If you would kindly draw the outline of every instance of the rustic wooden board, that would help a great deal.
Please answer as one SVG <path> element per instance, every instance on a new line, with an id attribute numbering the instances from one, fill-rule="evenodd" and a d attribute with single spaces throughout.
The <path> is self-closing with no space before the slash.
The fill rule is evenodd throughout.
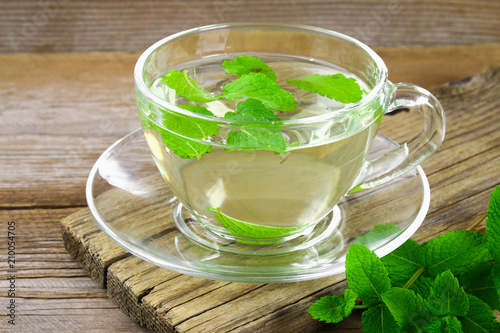
<path id="1" fill-rule="evenodd" d="M 360 331 L 359 317 L 336 326 L 325 326 L 311 319 L 306 310 L 313 301 L 326 294 L 340 294 L 345 286 L 344 275 L 339 275 L 311 281 L 279 284 L 256 284 L 215 281 L 187 276 L 160 268 L 128 254 L 116 245 L 97 228 L 86 208 L 61 220 L 64 243 L 68 251 L 91 275 L 101 285 L 106 287 L 109 296 L 126 313 L 138 323 L 156 332 L 272 332 L 276 331 L 305 332 L 322 330 Z M 487 209 L 487 199 L 494 186 L 500 182 L 500 133 L 497 126 L 500 121 L 500 97 L 497 92 L 500 87 L 500 67 L 495 67 L 458 83 L 437 87 L 432 90 L 441 101 L 448 116 L 448 128 L 445 142 L 435 155 L 423 164 L 428 176 L 432 193 L 431 206 L 426 220 L 413 238 L 423 242 L 447 230 L 464 229 Z M 393 137 L 404 136 L 404 128 L 393 125 L 402 119 L 400 115 L 383 119 L 382 131 Z"/>
<path id="2" fill-rule="evenodd" d="M 500 40 L 500 8 L 497 1 L 485 0 L 465 0 L 461 1 L 447 0 L 370 0 L 356 1 L 334 0 L 298 1 L 282 0 L 197 0 L 135 1 L 131 0 L 117 1 L 49 0 L 45 1 L 33 0 L 14 1 L 0 0 L 0 52 L 107 52 L 111 51 L 140 52 L 159 39 L 182 30 L 208 24 L 242 21 L 281 21 L 312 25 L 345 33 L 363 41 L 370 45 L 385 46 L 496 43 Z"/>
<path id="3" fill-rule="evenodd" d="M 44 209 L 0 210 L 0 227 L 6 231 L 6 221 L 16 221 L 16 298 L 17 310 L 16 325 L 12 327 L 2 320 L 0 324 L 0 332 L 52 332 L 56 333 L 71 332 L 95 332 L 97 328 L 112 327 L 114 332 L 147 332 L 147 330 L 134 323 L 121 311 L 116 307 L 107 295 L 106 291 L 93 281 L 77 262 L 68 255 L 61 237 L 60 219 L 82 209 L 80 208 Z M 8 302 L 7 291 L 10 287 L 9 275 L 5 261 L 0 264 L 0 290 L 4 291 L 0 297 L 2 303 Z M 1 242 L 0 251 L 7 253 L 7 242 Z"/>

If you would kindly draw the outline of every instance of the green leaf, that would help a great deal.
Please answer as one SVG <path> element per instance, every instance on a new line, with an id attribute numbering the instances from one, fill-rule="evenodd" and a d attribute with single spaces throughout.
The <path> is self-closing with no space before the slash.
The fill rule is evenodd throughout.
<path id="1" fill-rule="evenodd" d="M 496 262 L 483 262 L 473 269 L 459 276 L 460 283 L 466 292 L 479 298 L 488 304 L 492 308 L 500 310 L 500 303 L 498 290 L 500 290 L 500 275 L 495 282 L 495 273 L 493 270 L 494 266 L 498 266 L 500 268 Z"/>
<path id="2" fill-rule="evenodd" d="M 281 121 L 279 117 L 275 115 L 273 111 L 265 106 L 261 101 L 251 98 L 250 98 L 237 104 L 236 113 L 232 112 L 228 112 L 224 115 L 226 119 L 232 119 L 246 121 L 277 122 Z M 282 130 L 280 125 L 274 125 L 278 130 Z M 262 124 L 256 124 L 256 126 L 262 126 Z M 267 126 L 274 126 L 271 124 Z"/>
<path id="3" fill-rule="evenodd" d="M 488 242 L 488 248 L 493 257 L 496 261 L 500 262 L 500 186 L 497 186 L 492 192 L 490 196 L 489 205 L 486 222 L 486 235 Z"/>
<path id="4" fill-rule="evenodd" d="M 240 76 L 251 73 L 261 73 L 265 75 L 272 80 L 276 81 L 277 77 L 273 70 L 263 61 L 256 57 L 252 57 L 245 55 L 241 56 L 237 56 L 232 60 L 225 60 L 222 64 L 228 74 L 234 74 Z"/>
<path id="5" fill-rule="evenodd" d="M 449 269 L 454 275 L 458 275 L 462 274 L 478 265 L 479 262 L 489 260 L 490 256 L 487 249 L 487 244 L 485 235 L 480 232 L 460 230 L 456 231 L 452 231 L 436 237 L 422 246 L 421 254 L 419 259 L 419 263 L 428 268 L 429 275 L 434 277 Z"/>
<path id="6" fill-rule="evenodd" d="M 283 153 L 287 148 L 285 138 L 279 133 L 282 129 L 281 125 L 273 123 L 279 121 L 278 117 L 260 101 L 253 99 L 248 99 L 238 103 L 236 113 L 231 112 L 225 113 L 225 118 L 244 121 L 267 121 L 270 123 L 261 123 L 255 124 L 247 123 L 239 129 L 231 129 L 228 134 L 226 143 L 234 148 L 227 148 L 226 151 L 264 149 L 271 150 L 277 153 Z"/>
<path id="7" fill-rule="evenodd" d="M 489 302 L 485 300 L 490 306 L 491 307 L 500 310 L 500 303 L 499 305 L 500 297 L 500 263 L 495 262 L 495 264 L 491 272 L 491 277 L 493 281 L 494 285 L 496 289 L 496 295 L 493 291 L 491 294 L 491 301 Z"/>
<path id="8" fill-rule="evenodd" d="M 385 304 L 378 304 L 371 307 L 367 310 L 363 312 L 361 324 L 364 332 L 367 333 L 400 333 L 400 328 L 389 310 Z"/>
<path id="9" fill-rule="evenodd" d="M 352 290 L 346 289 L 344 292 L 344 298 L 340 297 L 336 295 L 332 296 L 325 296 L 320 299 L 314 303 L 309 307 L 308 312 L 313 318 L 328 323 L 336 323 L 340 322 L 345 318 L 349 316 L 355 304 L 357 296 Z"/>
<path id="10" fill-rule="evenodd" d="M 379 224 L 374 226 L 372 230 L 367 233 L 363 235 L 357 236 L 355 238 L 355 244 L 358 244 L 366 246 L 379 242 L 385 239 L 390 237 L 394 237 L 400 234 L 402 230 L 400 227 L 391 223 L 387 223 L 385 224 Z"/>
<path id="11" fill-rule="evenodd" d="M 276 153 L 284 153 L 287 147 L 284 138 L 278 133 L 273 132 L 271 129 L 261 128 L 244 128 L 246 129 L 232 130 L 228 133 L 227 140 L 227 144 L 233 148 L 225 148 L 227 151 L 244 150 L 249 150 L 262 149 L 274 151 Z M 240 148 L 234 148 L 235 147 L 242 147 Z"/>
<path id="12" fill-rule="evenodd" d="M 299 88 L 312 92 L 317 93 L 322 96 L 325 96 L 331 99 L 334 99 L 342 103 L 354 103 L 362 99 L 363 92 L 355 78 L 346 78 L 344 74 L 338 73 L 339 74 L 327 75 L 314 74 L 300 79 L 291 79 L 287 81 L 292 84 L 293 84 Z"/>
<path id="13" fill-rule="evenodd" d="M 428 310 L 426 302 L 422 297 L 411 290 L 394 287 L 381 295 L 383 301 L 387 306 L 401 329 L 402 332 L 423 332 L 426 326 L 430 323 L 434 321 L 436 317 Z"/>
<path id="14" fill-rule="evenodd" d="M 414 291 L 425 299 L 429 297 L 434 281 L 435 280 L 427 276 L 422 275 L 408 288 Z"/>
<path id="15" fill-rule="evenodd" d="M 391 288 L 391 283 L 386 269 L 376 254 L 364 246 L 361 245 L 351 244 L 348 252 L 346 256 L 346 277 L 349 288 L 357 293 L 365 305 L 370 306 L 381 301 L 380 295 Z"/>
<path id="16" fill-rule="evenodd" d="M 345 317 L 349 316 L 351 313 L 355 305 L 356 301 L 358 297 L 357 293 L 350 289 L 345 289 L 344 292 L 344 299 L 346 303 L 345 307 L 344 312 Z"/>
<path id="17" fill-rule="evenodd" d="M 438 318 L 435 321 L 428 325 L 425 331 L 427 333 L 461 333 L 463 332 L 461 323 L 456 316 L 450 314 L 450 316 Z"/>
<path id="18" fill-rule="evenodd" d="M 345 318 L 344 313 L 345 303 L 344 299 L 336 295 L 332 296 L 325 296 L 320 299 L 314 303 L 309 307 L 308 312 L 312 317 L 314 319 L 328 323 L 336 323 L 340 322 Z"/>
<path id="19" fill-rule="evenodd" d="M 421 248 L 417 242 L 410 239 L 405 242 L 405 243 L 395 250 L 382 258 L 381 259 L 385 266 L 391 279 L 392 286 L 397 287 L 403 287 L 414 274 L 418 270 L 422 267 L 419 263 L 418 259 Z"/>
<path id="20" fill-rule="evenodd" d="M 435 277 L 436 278 L 427 301 L 430 309 L 432 313 L 438 316 L 446 316 L 450 314 L 458 316 L 465 316 L 469 310 L 469 303 L 467 295 L 459 283 L 458 279 L 448 270 Z"/>
<path id="21" fill-rule="evenodd" d="M 198 84 L 194 79 L 190 77 L 187 70 L 181 72 L 177 70 L 171 70 L 160 80 L 164 81 L 169 88 L 174 89 L 177 95 L 182 96 L 191 101 L 198 102 L 208 102 L 216 100 L 220 98 L 220 96 L 216 96 L 208 92 L 198 85 Z"/>
<path id="22" fill-rule="evenodd" d="M 286 236 L 303 228 L 302 226 L 298 227 L 272 227 L 254 224 L 235 219 L 226 215 L 218 208 L 208 207 L 208 210 L 215 213 L 218 221 L 235 236 L 243 238 L 265 240 L 269 239 L 271 241 L 266 241 L 262 242 L 258 241 L 249 241 L 241 240 L 242 243 L 255 244 L 267 244 L 274 239 Z M 282 240 L 277 240 L 273 242 L 279 242 Z"/>
<path id="23" fill-rule="evenodd" d="M 473 295 L 468 295 L 470 306 L 467 316 L 459 318 L 461 322 L 462 326 L 464 332 L 500 332 L 500 323 L 496 320 L 495 316 L 489 306 L 484 302 L 478 298 Z"/>
<path id="24" fill-rule="evenodd" d="M 189 116 L 177 113 L 165 111 L 162 116 L 163 124 L 167 130 L 155 125 L 155 129 L 159 131 L 165 143 L 169 149 L 182 158 L 189 159 L 196 157 L 200 160 L 202 154 L 212 152 L 212 146 L 194 140 L 205 140 L 218 133 L 219 128 L 216 122 Z M 204 107 L 195 105 L 178 105 L 180 107 L 198 114 L 214 116 L 209 110 Z"/>
<path id="25" fill-rule="evenodd" d="M 262 73 L 249 73 L 229 83 L 223 88 L 225 92 L 222 96 L 230 101 L 234 101 L 244 97 L 256 99 L 260 101 L 269 109 L 283 111 L 293 111 L 297 108 L 297 103 L 290 92 L 282 89 L 279 85 Z"/>

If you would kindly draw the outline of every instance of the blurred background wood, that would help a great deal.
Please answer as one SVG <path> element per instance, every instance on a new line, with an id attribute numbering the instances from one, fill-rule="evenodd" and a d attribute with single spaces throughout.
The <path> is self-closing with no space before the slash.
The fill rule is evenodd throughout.
<path id="1" fill-rule="evenodd" d="M 151 0 L 142 1 L 58 0 L 1 0 L 0 5 L 0 52 L 7 53 L 16 52 L 106 52 L 110 51 L 139 52 L 163 37 L 179 31 L 204 25 L 234 21 L 281 21 L 312 25 L 337 31 L 350 35 L 370 45 L 383 46 L 494 43 L 500 41 L 500 3 L 495 0 L 363 0 L 349 1 L 327 0 L 304 1 L 294 0 Z"/>
<path id="2" fill-rule="evenodd" d="M 25 332 L 146 332 L 123 313 L 64 249 L 59 222 L 64 217 L 86 206 L 84 188 L 87 176 L 95 160 L 110 144 L 139 126 L 134 99 L 132 71 L 139 52 L 166 35 L 201 25 L 233 21 L 282 21 L 314 25 L 349 34 L 374 47 L 388 65 L 391 80 L 412 82 L 428 88 L 447 82 L 457 81 L 500 63 L 500 2 L 483 0 L 363 0 L 359 1 L 231 0 L 105 1 L 49 0 L 0 0 L 0 234 L 0 256 L 7 254 L 6 221 L 16 221 L 16 237 L 18 326 L 10 327 L 2 315 L 0 331 Z M 429 160 L 423 169 L 434 172 L 429 177 L 432 192 L 431 211 L 414 238 L 422 241 L 429 232 L 443 231 L 442 222 L 459 216 L 456 227 L 464 225 L 470 217 L 483 214 L 489 192 L 499 181 L 491 166 L 498 154 L 498 143 L 490 140 L 485 126 L 462 122 L 465 117 L 454 109 L 453 103 L 467 103 L 459 93 L 445 111 L 449 121 L 449 137 L 461 136 L 454 146 L 444 146 L 448 151 Z M 4 310 L 8 285 L 5 260 L 0 263 L 0 305 Z M 276 329 L 281 323 L 270 314 L 261 318 L 262 325 L 268 323 Z M 359 318 L 354 318 L 345 331 L 360 331 Z M 488 124 L 489 131 L 500 130 L 500 124 Z M 471 149 L 467 159 L 460 163 L 460 155 Z M 286 310 L 303 315 L 305 308 Z"/>

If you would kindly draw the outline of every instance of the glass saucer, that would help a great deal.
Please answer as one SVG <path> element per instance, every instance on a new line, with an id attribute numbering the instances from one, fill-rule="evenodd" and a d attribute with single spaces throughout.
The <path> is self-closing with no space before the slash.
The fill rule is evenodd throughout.
<path id="1" fill-rule="evenodd" d="M 430 188 L 425 174 L 420 166 L 402 176 L 376 188 L 362 191 L 347 195 L 333 210 L 336 221 L 335 229 L 327 236 L 309 246 L 302 246 L 296 251 L 278 254 L 252 255 L 236 253 L 191 240 L 189 234 L 177 227 L 174 216 L 181 214 L 182 206 L 166 184 L 154 163 L 142 132 L 138 129 L 116 142 L 101 155 L 92 169 L 87 183 L 86 194 L 89 208 L 97 224 L 112 240 L 134 255 L 159 266 L 184 274 L 210 279 L 241 282 L 290 282 L 316 279 L 344 272 L 345 254 L 350 244 L 357 243 L 365 245 L 376 252 L 377 256 L 383 256 L 394 250 L 411 237 L 421 224 L 428 210 L 430 201 Z M 369 158 L 380 156 L 397 145 L 385 136 L 377 134 Z M 192 230 L 196 229 L 198 222 L 187 216 L 183 223 Z"/>

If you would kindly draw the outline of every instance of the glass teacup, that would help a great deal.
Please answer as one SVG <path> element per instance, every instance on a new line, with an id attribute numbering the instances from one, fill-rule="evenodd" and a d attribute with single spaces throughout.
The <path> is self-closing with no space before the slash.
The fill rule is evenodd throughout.
<path id="1" fill-rule="evenodd" d="M 387 69 L 381 58 L 363 43 L 344 35 L 315 27 L 274 23 L 234 23 L 202 27 L 175 34 L 156 43 L 141 55 L 135 69 L 136 95 L 142 127 L 155 162 L 163 177 L 182 204 L 176 212 L 175 221 L 180 230 L 197 242 L 222 248 L 226 244 L 240 244 L 251 252 L 264 247 L 291 242 L 296 246 L 315 237 L 334 230 L 339 220 L 332 211 L 336 205 L 346 194 L 380 185 L 401 175 L 415 167 L 432 154 L 443 141 L 445 128 L 443 110 L 437 99 L 424 89 L 410 84 L 392 84 L 387 78 Z M 189 101 L 161 79 L 171 70 L 188 74 L 203 91 L 215 96 L 223 94 L 228 83 L 238 79 L 222 67 L 222 63 L 244 56 L 262 59 L 276 74 L 276 84 L 290 92 L 297 104 L 293 111 L 273 110 L 277 118 L 270 120 L 245 120 L 225 115 L 235 111 L 240 103 L 253 98 L 247 96 L 234 100 L 212 99 Z M 392 151 L 374 160 L 366 160 L 383 115 L 399 108 L 414 108 L 422 114 L 425 124 L 418 134 Z M 355 79 L 364 95 L 359 101 L 343 103 L 291 85 L 291 80 L 314 74 L 339 75 Z M 194 105 L 210 112 L 195 112 Z M 194 219 L 198 224 L 186 223 Z"/>

